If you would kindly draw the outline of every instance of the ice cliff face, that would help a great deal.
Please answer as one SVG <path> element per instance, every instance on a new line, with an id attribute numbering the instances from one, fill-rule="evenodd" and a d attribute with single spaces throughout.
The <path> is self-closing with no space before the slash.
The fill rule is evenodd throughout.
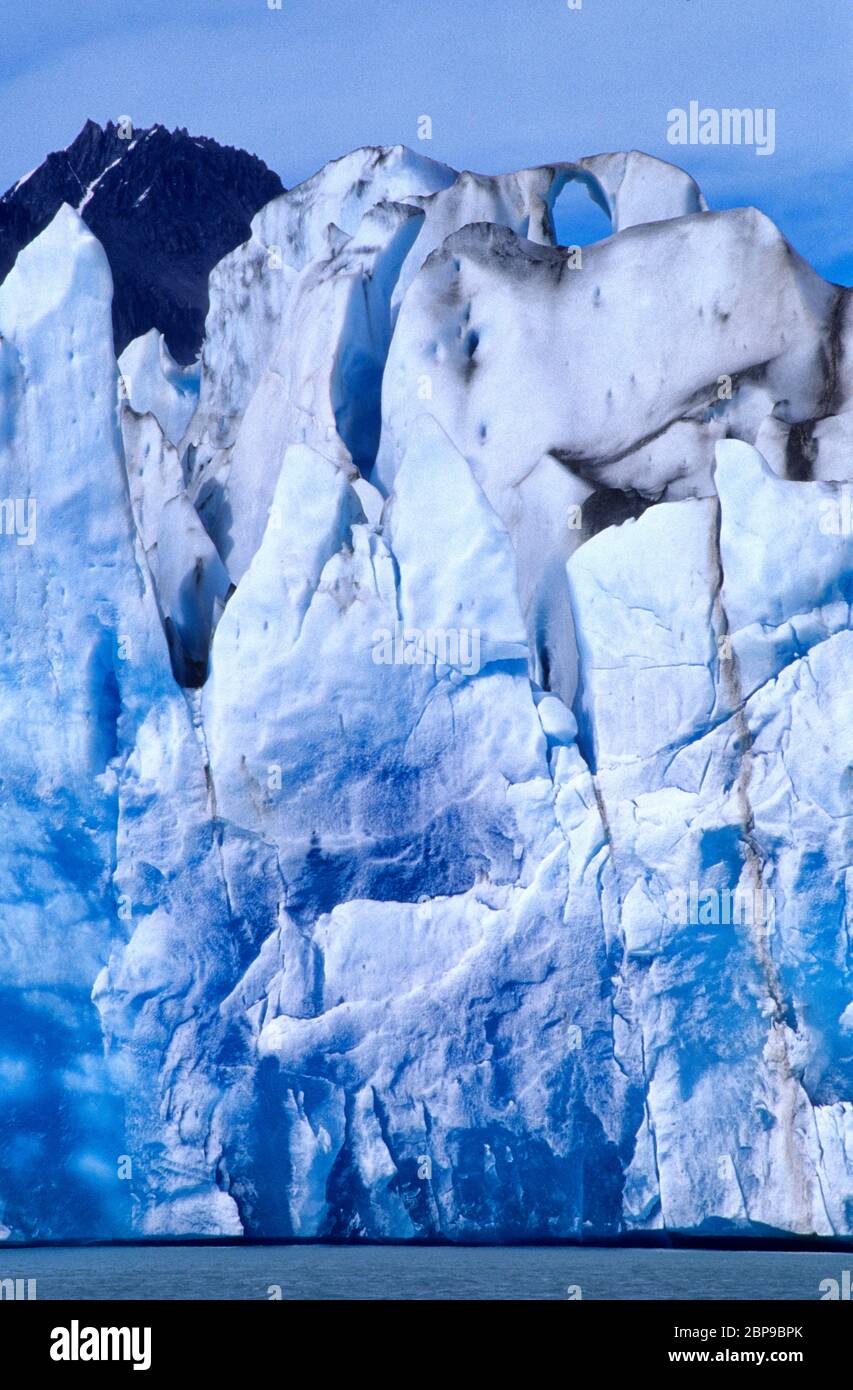
<path id="1" fill-rule="evenodd" d="M 154 330 L 114 357 L 108 258 L 77 212 L 64 205 L 0 286 L 1 643 L 0 648 L 0 1229 L 15 1236 L 218 1234 L 482 1239 L 574 1237 L 652 1230 L 853 1232 L 853 772 L 853 514 L 850 292 L 824 283 L 757 211 L 711 212 L 685 173 L 634 152 L 491 178 L 456 172 L 396 148 L 355 151 L 262 208 L 247 240 L 214 268 L 201 364 L 182 368 Z M 555 245 L 554 206 L 567 182 L 579 181 L 612 218 L 613 236 L 583 250 Z"/>

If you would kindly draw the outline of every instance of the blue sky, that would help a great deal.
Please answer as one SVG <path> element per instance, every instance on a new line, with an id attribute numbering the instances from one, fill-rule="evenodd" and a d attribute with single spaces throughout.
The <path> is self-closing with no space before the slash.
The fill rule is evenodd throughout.
<path id="1" fill-rule="evenodd" d="M 579 10 L 564 0 L 283 0 L 279 11 L 262 0 L 0 0 L 0 189 L 72 140 L 88 115 L 100 122 L 128 113 L 137 125 L 180 125 L 260 154 L 291 186 L 327 160 L 360 144 L 402 142 L 453 165 L 491 172 L 616 149 L 639 148 L 681 164 L 696 176 L 714 208 L 753 202 L 774 218 L 798 250 L 830 278 L 853 281 L 853 7 L 850 0 L 583 0 Z M 673 148 L 666 142 L 667 112 L 693 100 L 710 107 L 776 108 L 777 150 L 770 158 L 746 148 L 707 146 Z M 432 118 L 433 140 L 418 141 L 418 117 Z"/>

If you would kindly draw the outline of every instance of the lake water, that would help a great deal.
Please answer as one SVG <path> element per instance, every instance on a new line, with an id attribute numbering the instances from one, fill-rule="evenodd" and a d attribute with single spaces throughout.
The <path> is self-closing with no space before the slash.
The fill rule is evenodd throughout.
<path id="1" fill-rule="evenodd" d="M 821 1299 L 820 1282 L 828 1278 L 843 1279 L 843 1271 L 853 1269 L 853 1252 L 770 1252 L 544 1248 L 344 1247 L 305 1246 L 237 1247 L 212 1245 L 201 1247 L 0 1249 L 0 1278 L 36 1278 L 38 1299 L 107 1299 L 262 1300 L 279 1294 L 283 1299 L 500 1300 L 565 1300 L 570 1287 L 579 1287 L 585 1300 Z"/>

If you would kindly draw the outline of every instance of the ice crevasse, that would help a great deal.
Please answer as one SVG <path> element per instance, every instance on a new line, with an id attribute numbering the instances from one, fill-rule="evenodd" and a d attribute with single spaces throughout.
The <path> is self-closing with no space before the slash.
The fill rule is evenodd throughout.
<path id="1" fill-rule="evenodd" d="M 155 331 L 113 354 L 110 269 L 98 240 L 67 205 L 19 256 L 0 296 L 0 1232 L 15 1239 L 171 1234 L 499 1240 L 610 1236 L 638 1232 L 853 1234 L 853 527 L 851 291 L 825 283 L 754 208 L 712 213 L 686 173 L 634 151 L 493 177 L 461 173 L 396 147 L 355 151 L 265 205 L 248 240 L 215 266 L 201 363 L 179 369 Z M 578 253 L 556 243 L 554 204 L 567 184 L 578 181 L 610 216 L 613 234 Z"/>

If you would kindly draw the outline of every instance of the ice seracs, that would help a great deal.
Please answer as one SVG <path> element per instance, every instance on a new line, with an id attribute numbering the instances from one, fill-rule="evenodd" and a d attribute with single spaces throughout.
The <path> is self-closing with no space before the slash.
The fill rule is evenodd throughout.
<path id="1" fill-rule="evenodd" d="M 151 413 L 157 420 L 167 441 L 177 448 L 197 406 L 201 366 L 200 362 L 184 367 L 177 363 L 169 352 L 162 334 L 152 328 L 148 333 L 128 344 L 118 360 L 123 395 L 137 414 Z"/>
<path id="2" fill-rule="evenodd" d="M 459 173 L 394 146 L 353 152 L 261 209 L 249 239 L 214 268 L 201 364 L 182 369 L 153 330 L 113 355 L 108 260 L 76 212 L 63 207 L 0 287 L 0 697 L 3 795 L 0 799 L 0 1220 L 13 1236 L 227 1235 L 474 1240 L 593 1238 L 653 1230 L 850 1235 L 853 1230 L 853 1089 L 850 962 L 853 723 L 850 291 L 822 282 L 758 211 L 711 212 L 688 174 L 632 151 L 493 176 Z M 555 200 L 574 179 L 609 213 L 612 234 L 576 255 L 555 243 Z M 32 500 L 33 542 L 20 544 L 14 503 Z M 57 1180 L 34 1187 L 21 1143 Z"/>
<path id="3" fill-rule="evenodd" d="M 190 473 L 202 510 L 211 493 L 217 506 L 239 426 L 250 400 L 272 358 L 281 335 L 284 312 L 296 275 L 319 257 L 332 253 L 356 232 L 364 215 L 373 207 L 432 193 L 453 183 L 456 172 L 400 146 L 363 148 L 327 165 L 303 183 L 267 204 L 253 221 L 251 239 L 220 261 L 211 274 L 209 288 L 210 306 L 206 322 L 200 407 L 185 442 L 191 453 Z"/>
<path id="4" fill-rule="evenodd" d="M 322 454 L 353 477 L 372 466 L 379 440 L 382 375 L 392 331 L 390 299 L 400 265 L 420 228 L 421 214 L 407 205 L 382 203 L 367 212 L 356 233 L 302 270 L 292 286 L 279 343 L 246 411 L 235 440 L 228 473 L 219 502 L 205 507 L 206 523 L 235 583 L 239 581 L 261 541 L 284 450 L 301 443 Z"/>
<path id="5" fill-rule="evenodd" d="M 126 1151 L 121 1103 L 89 994 L 116 935 L 124 931 L 115 883 L 121 771 L 144 723 L 161 701 L 177 700 L 156 600 L 132 514 L 116 411 L 117 373 L 111 340 L 111 277 L 103 249 L 75 212 L 64 205 L 42 235 L 23 250 L 0 291 L 0 493 L 37 502 L 36 533 L 31 546 L 0 536 L 0 589 L 4 616 L 0 684 L 3 747 L 2 846 L 0 853 L 0 935 L 3 976 L 4 1121 L 0 1129 L 3 1210 L 13 1233 L 31 1235 L 43 1230 L 109 1235 L 130 1229 L 130 1192 L 115 1180 L 117 1155 Z M 34 1182 L 33 1161 L 57 1177 Z"/>

